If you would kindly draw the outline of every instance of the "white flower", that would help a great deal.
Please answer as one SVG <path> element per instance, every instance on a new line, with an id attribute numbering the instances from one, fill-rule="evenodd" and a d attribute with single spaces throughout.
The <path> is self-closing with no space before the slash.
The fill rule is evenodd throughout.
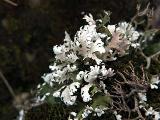
<path id="1" fill-rule="evenodd" d="M 160 112 L 156 112 L 155 110 L 154 115 L 154 120 L 159 120 L 160 118 Z"/>
<path id="2" fill-rule="evenodd" d="M 44 74 L 42 77 L 46 83 L 47 83 L 51 86 L 53 86 L 53 82 L 51 82 L 55 80 L 54 79 L 53 73 L 47 73 L 49 74 Z"/>
<path id="3" fill-rule="evenodd" d="M 57 45 L 53 47 L 53 50 L 56 55 L 55 57 L 58 61 L 59 60 L 63 62 L 67 60 L 69 62 L 73 63 L 79 58 L 76 56 L 77 55 L 71 52 L 72 53 L 67 53 L 74 48 L 73 43 L 73 42 L 70 37 L 68 33 L 65 31 L 65 35 L 64 44 L 59 46 L 57 46 Z"/>
<path id="4" fill-rule="evenodd" d="M 95 22 L 93 18 L 92 14 L 88 14 L 90 15 L 85 15 L 83 19 L 87 20 L 85 21 L 88 22 L 89 25 L 95 25 Z"/>
<path id="5" fill-rule="evenodd" d="M 77 113 L 75 112 L 70 112 L 71 115 L 75 117 L 76 117 Z"/>
<path id="6" fill-rule="evenodd" d="M 41 85 L 39 83 L 37 86 L 37 89 L 40 89 Z"/>
<path id="7" fill-rule="evenodd" d="M 89 114 L 91 114 L 93 112 L 93 108 L 88 106 L 86 106 L 86 108 L 82 114 L 82 118 L 87 118 Z"/>
<path id="8" fill-rule="evenodd" d="M 105 67 L 105 65 L 103 65 L 101 69 L 101 72 L 103 76 L 107 77 L 111 77 L 115 75 L 114 70 L 111 69 L 113 68 L 109 68 L 108 71 Z"/>
<path id="9" fill-rule="evenodd" d="M 108 94 L 108 91 L 106 90 L 106 86 L 103 81 L 100 81 L 100 87 L 102 87 L 102 89 L 103 89 L 105 94 Z"/>
<path id="10" fill-rule="evenodd" d="M 56 54 L 61 54 L 63 51 L 63 46 L 59 46 L 57 45 L 53 47 L 53 52 Z"/>
<path id="11" fill-rule="evenodd" d="M 69 76 L 67 76 L 68 68 L 67 67 L 63 67 L 65 68 L 55 71 L 54 72 L 55 82 L 63 83 L 64 81 L 69 79 Z"/>
<path id="12" fill-rule="evenodd" d="M 53 93 L 53 97 L 60 97 L 61 91 L 64 87 L 65 89 L 65 86 L 62 86 L 61 88 Z"/>
<path id="13" fill-rule="evenodd" d="M 75 65 L 67 65 L 67 67 L 69 71 L 69 72 L 73 72 L 73 71 L 77 70 L 77 66 Z"/>
<path id="14" fill-rule="evenodd" d="M 114 25 L 108 25 L 107 27 L 111 34 L 113 34 L 115 32 L 116 28 L 116 26 Z"/>
<path id="15" fill-rule="evenodd" d="M 51 94 L 49 93 L 44 94 L 47 96 L 48 96 Z"/>
<path id="16" fill-rule="evenodd" d="M 61 98 L 66 105 L 73 105 L 75 103 L 77 96 L 72 95 L 77 91 L 77 90 L 80 86 L 80 83 L 79 82 L 75 82 L 71 84 L 64 89 L 61 94 Z"/>
<path id="17" fill-rule="evenodd" d="M 138 39 L 139 35 L 140 34 L 136 31 L 135 31 L 134 27 L 130 24 L 126 22 L 122 22 L 118 24 L 119 26 L 120 27 L 116 28 L 116 31 L 120 33 L 124 34 L 124 38 L 130 39 L 129 40 L 130 42 L 134 42 Z"/>
<path id="18" fill-rule="evenodd" d="M 146 93 L 138 93 L 139 99 L 140 99 L 139 103 L 143 103 L 147 101 Z"/>
<path id="19" fill-rule="evenodd" d="M 69 63 L 74 63 L 78 58 L 76 54 L 72 52 L 73 53 L 71 53 L 67 55 L 66 56 L 66 61 L 71 62 Z"/>
<path id="20" fill-rule="evenodd" d="M 78 31 L 74 39 L 74 42 L 77 47 L 75 47 L 75 49 L 78 53 L 80 55 L 84 57 L 84 59 L 87 58 L 91 58 L 97 62 L 97 64 L 101 64 L 99 63 L 101 62 L 96 55 L 95 52 L 99 52 L 100 54 L 105 53 L 104 43 L 102 42 L 100 37 L 96 30 L 96 26 L 94 25 L 86 25 L 82 28 L 81 26 L 80 31 Z"/>
<path id="21" fill-rule="evenodd" d="M 151 106 L 146 112 L 145 114 L 146 116 L 153 115 L 154 119 L 155 120 L 159 120 L 160 118 L 160 112 L 155 111 Z"/>
<path id="22" fill-rule="evenodd" d="M 91 86 L 92 88 L 92 84 L 87 84 L 89 85 L 85 85 L 85 86 L 81 88 L 81 95 L 84 102 L 90 102 L 88 101 L 92 100 L 91 95 L 90 97 L 89 90 Z"/>
<path id="23" fill-rule="evenodd" d="M 55 97 L 60 97 L 60 90 L 58 90 L 54 92 L 53 95 Z"/>
<path id="24" fill-rule="evenodd" d="M 140 35 L 139 32 L 133 30 L 132 32 L 131 41 L 134 41 L 138 39 Z M 139 44 L 138 43 L 138 45 L 139 45 Z"/>
<path id="25" fill-rule="evenodd" d="M 61 65 L 57 65 L 55 62 L 53 65 L 49 65 L 49 68 L 53 71 L 61 69 L 63 66 Z"/>
<path id="26" fill-rule="evenodd" d="M 46 99 L 46 95 L 44 95 L 40 100 L 41 102 L 45 100 Z"/>
<path id="27" fill-rule="evenodd" d="M 70 37 L 68 33 L 65 31 L 65 36 L 64 40 L 65 52 L 67 52 L 71 49 L 73 48 L 73 42 Z"/>
<path id="28" fill-rule="evenodd" d="M 85 72 L 84 79 L 86 82 L 92 83 L 97 77 L 97 76 L 100 72 L 100 66 L 94 65 L 96 66 L 90 66 L 90 72 Z"/>
<path id="29" fill-rule="evenodd" d="M 154 84 L 152 84 L 150 85 L 151 89 L 158 89 L 158 86 Z"/>
<path id="30" fill-rule="evenodd" d="M 151 89 L 158 89 L 158 85 L 160 82 L 160 80 L 158 76 L 153 76 L 151 80 L 151 84 L 150 85 Z"/>
<path id="31" fill-rule="evenodd" d="M 78 80 L 82 80 L 84 76 L 85 72 L 81 71 L 77 74 L 76 79 Z"/>
<path id="32" fill-rule="evenodd" d="M 93 43 L 91 49 L 91 50 L 94 54 L 94 52 L 99 52 L 100 54 L 105 53 L 105 49 L 103 45 L 105 44 L 100 40 L 102 39 L 98 38 L 94 40 L 96 41 L 94 42 Z"/>
<path id="33" fill-rule="evenodd" d="M 117 111 L 114 111 L 114 114 L 117 120 L 122 120 L 122 116 L 119 114 L 117 114 Z"/>
<path id="34" fill-rule="evenodd" d="M 18 120 L 24 120 L 25 114 L 23 109 L 22 108 L 19 112 Z"/>
<path id="35" fill-rule="evenodd" d="M 107 35 L 103 33 L 99 33 L 97 34 L 101 37 L 99 38 L 103 38 L 107 37 Z"/>
<path id="36" fill-rule="evenodd" d="M 146 116 L 151 115 L 155 112 L 151 106 L 146 112 L 145 114 Z"/>
<path id="37" fill-rule="evenodd" d="M 96 113 L 98 117 L 99 117 L 105 113 L 102 109 L 98 108 L 94 108 L 96 109 L 94 110 Z"/>
<path id="38" fill-rule="evenodd" d="M 131 43 L 131 46 L 134 48 L 136 48 L 140 46 L 140 44 L 138 43 Z"/>

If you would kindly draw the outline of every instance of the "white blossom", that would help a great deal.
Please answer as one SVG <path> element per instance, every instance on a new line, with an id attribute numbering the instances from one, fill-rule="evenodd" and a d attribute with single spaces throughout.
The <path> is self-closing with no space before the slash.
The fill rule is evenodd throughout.
<path id="1" fill-rule="evenodd" d="M 107 34 L 101 33 L 99 33 L 97 34 L 101 37 L 99 38 L 103 38 L 107 37 Z"/>
<path id="2" fill-rule="evenodd" d="M 85 72 L 83 71 L 81 71 L 77 74 L 76 79 L 78 80 L 82 80 L 84 76 Z"/>
<path id="3" fill-rule="evenodd" d="M 65 86 L 62 86 L 61 88 L 53 93 L 53 97 L 60 97 L 61 91 L 61 90 L 65 88 Z"/>
<path id="4" fill-rule="evenodd" d="M 76 112 L 75 112 L 70 112 L 70 114 L 74 116 L 75 118 L 77 114 Z"/>
<path id="5" fill-rule="evenodd" d="M 59 46 L 57 45 L 53 47 L 53 51 L 55 54 L 59 54 L 63 53 L 63 48 L 64 50 L 63 46 Z"/>
<path id="6" fill-rule="evenodd" d="M 119 114 L 117 114 L 117 111 L 114 111 L 114 114 L 117 120 L 122 120 L 122 116 Z"/>
<path id="7" fill-rule="evenodd" d="M 138 43 L 131 43 L 131 46 L 134 48 L 136 48 L 140 46 L 140 44 Z"/>
<path id="8" fill-rule="evenodd" d="M 53 86 L 53 82 L 51 82 L 55 80 L 54 79 L 53 73 L 47 73 L 49 74 L 44 74 L 42 77 L 46 83 L 47 83 L 51 86 Z"/>
<path id="9" fill-rule="evenodd" d="M 139 103 L 143 103 L 147 101 L 147 98 L 146 93 L 138 93 L 139 99 L 140 99 Z"/>
<path id="10" fill-rule="evenodd" d="M 92 88 L 92 84 L 87 84 L 89 85 L 85 85 L 85 86 L 81 88 L 81 96 L 84 102 L 90 102 L 88 101 L 92 100 L 90 93 L 89 95 L 89 90 L 91 86 Z"/>
<path id="11" fill-rule="evenodd" d="M 24 110 L 22 108 L 19 112 L 19 115 L 17 120 L 24 120 L 25 116 Z"/>
<path id="12" fill-rule="evenodd" d="M 159 120 L 160 118 L 160 112 L 156 112 L 155 110 L 154 114 L 154 118 L 155 120 Z"/>
<path id="13" fill-rule="evenodd" d="M 93 18 L 92 14 L 88 14 L 90 15 L 86 15 L 82 18 L 86 20 L 86 23 L 87 21 L 89 25 L 95 25 L 95 22 Z"/>
<path id="14" fill-rule="evenodd" d="M 160 118 L 160 112 L 155 111 L 151 106 L 146 112 L 145 114 L 146 116 L 153 115 L 154 119 L 155 120 L 159 120 Z"/>
<path id="15" fill-rule="evenodd" d="M 74 94 L 80 86 L 80 83 L 79 82 L 75 82 L 71 84 L 64 89 L 61 94 L 61 98 L 66 105 L 73 105 L 75 103 L 77 96 L 74 95 Z"/>
<path id="16" fill-rule="evenodd" d="M 96 66 L 90 66 L 90 71 L 88 72 L 89 71 L 85 72 L 84 79 L 86 82 L 92 83 L 97 77 L 97 76 L 100 72 L 100 66 L 94 65 Z"/>
<path id="17" fill-rule="evenodd" d="M 65 36 L 64 40 L 65 52 L 67 52 L 71 49 L 73 48 L 73 41 L 71 39 L 69 34 L 65 31 Z"/>
<path id="18" fill-rule="evenodd" d="M 69 72 L 73 72 L 73 71 L 77 70 L 77 66 L 75 65 L 67 65 L 67 67 L 69 71 Z"/>
<path id="19" fill-rule="evenodd" d="M 41 102 L 45 100 L 47 96 L 45 94 L 40 100 Z"/>
<path id="20" fill-rule="evenodd" d="M 155 112 L 153 109 L 153 107 L 150 107 L 146 112 L 145 114 L 146 116 L 151 115 Z"/>
<path id="21" fill-rule="evenodd" d="M 113 34 L 115 32 L 116 28 L 116 26 L 114 25 L 108 25 L 107 27 L 111 34 Z"/>
<path id="22" fill-rule="evenodd" d="M 93 108 L 88 106 L 87 105 L 83 113 L 82 114 L 82 118 L 87 118 L 89 114 L 91 114 L 93 112 Z"/>
<path id="23" fill-rule="evenodd" d="M 78 58 L 76 54 L 72 52 L 73 53 L 71 53 L 67 55 L 66 56 L 66 61 L 70 62 L 71 63 L 77 62 L 76 61 Z"/>
<path id="24" fill-rule="evenodd" d="M 103 109 L 97 108 L 96 107 L 94 111 L 96 112 L 96 113 L 98 117 L 99 117 L 105 113 Z"/>
<path id="25" fill-rule="evenodd" d="M 125 38 L 129 39 L 129 41 L 133 42 L 137 40 L 139 36 L 139 33 L 136 31 L 135 31 L 134 27 L 130 24 L 126 22 L 122 22 L 118 24 L 120 26 L 116 28 L 116 31 L 122 33 L 123 33 Z"/>
<path id="26" fill-rule="evenodd" d="M 160 82 L 160 80 L 158 76 L 153 76 L 151 80 L 151 84 L 150 85 L 151 89 L 158 89 L 158 85 Z"/>
<path id="27" fill-rule="evenodd" d="M 106 86 L 103 81 L 100 81 L 100 87 L 102 87 L 102 89 L 103 89 L 105 94 L 108 94 L 108 91 L 106 90 Z"/>
<path id="28" fill-rule="evenodd" d="M 113 68 L 109 68 L 108 71 L 105 67 L 105 65 L 103 65 L 101 69 L 101 72 L 103 76 L 107 77 L 111 77 L 115 75 L 114 70 L 111 69 Z"/>
<path id="29" fill-rule="evenodd" d="M 77 45 L 78 45 L 80 46 L 76 47 L 77 52 L 78 50 L 79 55 L 81 55 L 85 58 L 83 59 L 87 58 L 91 58 L 97 62 L 97 64 L 101 64 L 99 63 L 100 61 L 96 55 L 95 52 L 99 52 L 100 54 L 105 53 L 104 43 L 101 40 L 101 39 L 96 30 L 96 26 L 94 25 L 86 25 L 82 28 L 81 26 L 80 31 L 78 31 L 74 39 L 74 43 Z"/>

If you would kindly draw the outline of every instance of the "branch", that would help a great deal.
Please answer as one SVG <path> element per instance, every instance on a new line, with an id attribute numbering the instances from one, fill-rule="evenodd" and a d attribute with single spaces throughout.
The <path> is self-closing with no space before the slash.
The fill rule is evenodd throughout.
<path id="1" fill-rule="evenodd" d="M 13 98 L 16 99 L 16 96 L 14 91 L 8 81 L 3 74 L 1 70 L 0 71 L 0 78 L 1 78 L 8 89 Z"/>
<path id="2" fill-rule="evenodd" d="M 152 59 L 157 56 L 160 55 L 160 51 L 159 51 L 154 54 L 150 56 L 146 56 L 143 52 L 142 49 L 139 48 L 140 52 L 141 55 L 145 58 L 147 63 L 146 68 L 147 69 L 149 69 L 151 63 L 151 59 Z"/>
<path id="3" fill-rule="evenodd" d="M 3 0 L 13 6 L 18 6 L 18 4 L 10 0 Z"/>

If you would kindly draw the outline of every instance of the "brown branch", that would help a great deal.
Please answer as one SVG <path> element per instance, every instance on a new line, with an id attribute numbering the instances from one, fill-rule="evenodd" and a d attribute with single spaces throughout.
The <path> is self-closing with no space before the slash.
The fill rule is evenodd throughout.
<path id="1" fill-rule="evenodd" d="M 18 4 L 10 0 L 3 0 L 13 6 L 18 6 Z"/>
<path id="2" fill-rule="evenodd" d="M 127 68 L 122 72 L 117 71 L 118 75 L 123 79 L 121 81 L 115 80 L 114 84 L 112 85 L 112 89 L 109 96 L 112 98 L 112 110 L 121 113 L 125 113 L 128 115 L 124 118 L 122 119 L 131 120 L 137 120 L 142 119 L 140 120 L 145 120 L 144 116 L 143 116 L 139 107 L 139 98 L 138 93 L 146 93 L 147 90 L 149 85 L 148 84 L 146 80 L 145 81 L 145 76 L 143 66 L 141 66 L 142 73 L 142 77 L 137 76 L 133 65 L 130 61 L 129 65 L 130 64 L 128 68 Z M 137 115 L 133 117 L 133 116 L 130 115 L 133 113 L 137 113 Z M 129 101 L 131 101 L 133 105 L 134 106 L 130 106 Z M 126 87 L 131 89 L 129 89 L 127 90 Z"/>
<path id="3" fill-rule="evenodd" d="M 154 54 L 150 56 L 146 56 L 143 52 L 142 49 L 139 48 L 140 52 L 140 53 L 142 56 L 143 57 L 146 59 L 147 65 L 146 64 L 146 69 L 149 69 L 151 62 L 152 59 L 157 56 L 160 55 L 160 51 L 159 51 Z"/>
<path id="4" fill-rule="evenodd" d="M 9 83 L 8 81 L 3 74 L 1 70 L 0 71 L 0 78 L 1 78 L 8 89 L 13 98 L 16 99 L 16 95 L 13 89 Z"/>

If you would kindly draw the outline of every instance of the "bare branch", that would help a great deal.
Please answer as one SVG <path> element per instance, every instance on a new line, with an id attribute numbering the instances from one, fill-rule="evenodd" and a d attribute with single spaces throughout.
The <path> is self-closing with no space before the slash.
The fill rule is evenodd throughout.
<path id="1" fill-rule="evenodd" d="M 18 6 L 18 4 L 10 0 L 3 0 L 13 6 Z"/>
<path id="2" fill-rule="evenodd" d="M 0 78 L 1 78 L 8 89 L 13 98 L 16 99 L 16 95 L 14 91 L 8 81 L 3 74 L 1 70 L 0 71 Z"/>

